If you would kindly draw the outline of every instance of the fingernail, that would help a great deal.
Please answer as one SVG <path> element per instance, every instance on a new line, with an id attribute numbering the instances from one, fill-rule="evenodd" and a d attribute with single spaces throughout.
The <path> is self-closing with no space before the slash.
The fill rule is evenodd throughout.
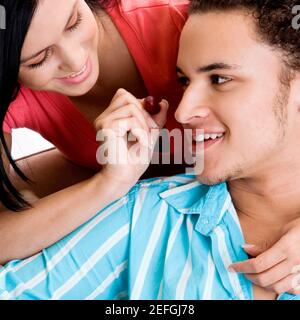
<path id="1" fill-rule="evenodd" d="M 160 103 L 162 103 L 166 104 L 167 107 L 169 107 L 169 104 L 167 100 L 163 99 L 162 99 Z"/>
<path id="2" fill-rule="evenodd" d="M 243 247 L 241 248 L 248 249 L 252 249 L 256 246 L 252 244 L 245 244 L 241 246 Z"/>

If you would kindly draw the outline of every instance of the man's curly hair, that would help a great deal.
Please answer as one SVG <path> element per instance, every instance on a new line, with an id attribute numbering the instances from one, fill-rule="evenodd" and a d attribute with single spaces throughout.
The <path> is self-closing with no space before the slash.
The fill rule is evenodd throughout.
<path id="1" fill-rule="evenodd" d="M 297 1 L 293 0 L 227 0 L 192 0 L 190 7 L 190 14 L 201 13 L 206 13 L 212 11 L 219 11 L 242 10 L 251 13 L 257 22 L 257 34 L 265 43 L 280 50 L 283 55 L 284 62 L 293 70 L 300 71 L 300 30 L 295 30 L 292 25 L 292 22 L 295 16 L 293 12 L 293 7 L 297 5 Z M 300 1 L 298 0 L 299 5 Z"/>

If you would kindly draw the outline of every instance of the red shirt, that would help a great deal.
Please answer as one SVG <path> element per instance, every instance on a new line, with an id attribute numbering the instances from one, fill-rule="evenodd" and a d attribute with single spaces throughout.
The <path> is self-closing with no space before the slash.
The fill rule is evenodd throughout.
<path id="1" fill-rule="evenodd" d="M 117 5 L 107 10 L 126 43 L 129 50 L 133 57 L 150 95 L 167 99 L 171 106 L 167 128 L 179 127 L 174 118 L 174 114 L 182 93 L 176 79 L 176 64 L 180 34 L 187 16 L 188 0 L 120 0 Z M 10 132 L 14 128 L 29 128 L 39 133 L 58 148 L 69 160 L 81 166 L 95 169 L 99 169 L 99 165 L 96 160 L 96 152 L 99 146 L 96 140 L 96 132 L 92 125 L 76 107 L 69 98 L 61 94 L 43 91 L 35 91 L 22 86 L 17 99 L 11 104 L 4 122 L 4 132 Z"/>

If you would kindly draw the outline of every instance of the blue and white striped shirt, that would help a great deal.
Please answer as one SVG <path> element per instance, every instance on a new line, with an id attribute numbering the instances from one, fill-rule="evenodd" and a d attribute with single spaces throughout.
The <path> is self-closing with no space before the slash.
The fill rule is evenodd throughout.
<path id="1" fill-rule="evenodd" d="M 227 270 L 228 266 L 234 262 L 245 260 L 247 256 L 241 246 L 244 240 L 240 224 L 225 183 L 212 186 L 205 186 L 196 181 L 194 176 L 181 175 L 170 178 L 145 180 L 133 187 L 127 195 L 98 213 L 94 218 L 60 241 L 32 257 L 22 261 L 12 261 L 0 270 L 0 299 L 163 299 L 253 299 L 252 284 L 242 274 L 232 273 Z M 286 293 L 279 296 L 281 300 L 300 299 L 300 295 L 294 296 Z"/>

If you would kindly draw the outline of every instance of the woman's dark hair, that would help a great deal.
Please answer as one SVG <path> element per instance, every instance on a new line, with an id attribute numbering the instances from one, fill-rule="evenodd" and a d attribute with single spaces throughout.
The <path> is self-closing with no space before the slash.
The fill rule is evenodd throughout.
<path id="1" fill-rule="evenodd" d="M 1 150 L 4 151 L 9 162 L 15 171 L 24 181 L 29 182 L 29 180 L 18 167 L 12 158 L 4 137 L 3 126 L 4 120 L 8 109 L 10 105 L 18 95 L 20 88 L 18 81 L 18 77 L 20 65 L 21 51 L 31 22 L 37 7 L 39 0 L 0 0 L 0 9 L 5 9 L 5 28 L 0 28 L 0 129 L 0 200 L 5 207 L 14 211 L 20 211 L 30 206 L 23 198 L 19 191 L 16 189 L 10 180 L 4 166 Z M 113 0 L 85 0 L 92 10 L 103 9 L 112 4 Z"/>
<path id="2" fill-rule="evenodd" d="M 292 22 L 295 17 L 295 13 L 293 13 L 293 8 L 297 5 L 297 1 L 293 0 L 192 0 L 190 6 L 190 14 L 199 13 L 203 13 L 213 11 L 218 11 L 222 12 L 232 10 L 242 10 L 252 14 L 256 21 L 257 34 L 263 42 L 277 49 L 279 49 L 282 54 L 283 60 L 287 66 L 292 70 L 300 70 L 300 42 L 299 31 L 293 28 L 293 24 Z"/>

